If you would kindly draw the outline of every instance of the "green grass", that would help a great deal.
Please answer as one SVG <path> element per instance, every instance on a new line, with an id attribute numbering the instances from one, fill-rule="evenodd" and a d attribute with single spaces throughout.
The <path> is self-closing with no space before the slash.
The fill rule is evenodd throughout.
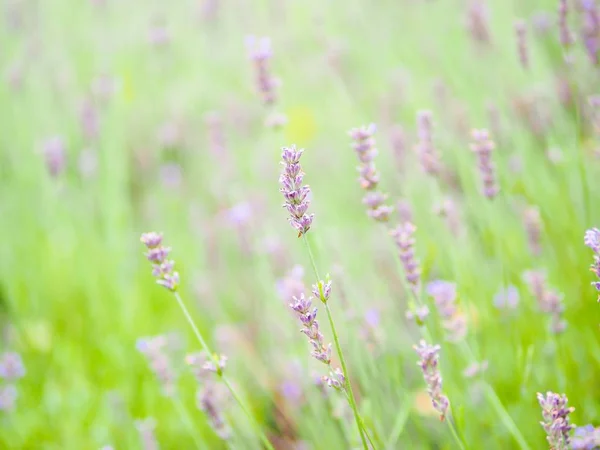
<path id="1" fill-rule="evenodd" d="M 465 28 L 465 1 L 301 1 L 221 2 L 216 20 L 201 21 L 194 2 L 108 2 L 104 8 L 87 2 L 19 2 L 24 15 L 22 29 L 0 26 L 0 68 L 5 71 L 22 62 L 23 78 L 19 90 L 0 82 L 0 234 L 0 318 L 4 330 L 2 348 L 21 353 L 28 374 L 17 383 L 19 395 L 15 409 L 0 416 L 0 447 L 14 449 L 94 449 L 111 444 L 117 449 L 141 448 L 134 421 L 152 416 L 161 448 L 194 449 L 194 433 L 204 448 L 226 448 L 195 403 L 196 380 L 184 369 L 177 387 L 186 414 L 161 393 L 160 384 L 135 346 L 137 338 L 175 332 L 184 337 L 186 353 L 201 350 L 173 296 L 154 283 L 138 237 L 143 231 L 163 231 L 182 278 L 181 294 L 211 347 L 230 358 L 226 372 L 277 449 L 291 448 L 294 440 L 316 449 L 360 447 L 359 435 L 343 396 L 332 389 L 325 398 L 314 384 L 312 374 L 325 375 L 326 369 L 312 358 L 305 338 L 275 286 L 296 263 L 305 267 L 306 294 L 315 281 L 303 243 L 286 221 L 278 186 L 280 147 L 294 143 L 307 149 L 301 161 L 313 194 L 314 227 L 307 233 L 321 274 L 331 273 L 334 289 L 329 302 L 362 418 L 379 448 L 458 449 L 448 426 L 431 413 L 413 345 L 420 339 L 420 330 L 404 318 L 408 298 L 392 244 L 384 228 L 366 216 L 347 129 L 376 122 L 381 186 L 394 204 L 400 197 L 411 201 L 424 282 L 442 278 L 457 282 L 460 306 L 468 315 L 467 347 L 446 342 L 432 300 L 424 297 L 432 312 L 426 327 L 439 345 L 443 388 L 453 406 L 449 419 L 466 449 L 522 448 L 509 428 L 513 422 L 531 450 L 546 446 L 536 392 L 564 392 L 576 410 L 570 417 L 575 424 L 600 423 L 597 379 L 600 372 L 599 312 L 588 269 L 593 253 L 583 245 L 584 230 L 599 224 L 597 144 L 581 112 L 599 77 L 578 43 L 572 68 L 565 69 L 556 29 L 540 37 L 529 26 L 531 69 L 524 72 L 518 61 L 512 21 L 543 9 L 555 14 L 556 2 L 490 1 L 491 45 L 476 44 Z M 243 41 L 247 34 L 272 37 L 272 70 L 282 82 L 275 110 L 287 113 L 290 122 L 280 131 L 268 130 Z M 503 130 L 494 153 L 502 193 L 491 202 L 481 195 L 468 129 L 492 127 L 485 108 L 491 103 L 499 108 Z M 420 108 L 433 110 L 435 142 L 446 166 L 457 176 L 454 190 L 423 173 L 412 150 L 416 138 L 415 115 Z M 566 331 L 554 339 L 547 333 L 547 321 L 522 280 L 523 271 L 545 268 L 550 286 L 564 293 Z M 118 80 L 117 92 L 106 102 L 95 101 L 101 122 L 98 140 L 86 143 L 77 112 L 95 76 L 110 74 Z M 222 406 L 234 433 L 228 448 L 261 449 L 258 437 L 236 403 L 227 399 Z M 538 138 L 516 112 L 515 100 L 535 94 L 544 101 L 542 110 L 553 122 Z M 58 178 L 49 176 L 40 148 L 46 137 L 61 135 L 67 145 L 67 168 Z M 520 206 L 537 205 L 543 222 L 541 256 L 530 254 Z M 432 208 L 450 192 L 459 210 L 463 234 L 455 238 Z M 226 151 L 223 160 L 211 152 L 204 116 L 214 110 L 222 117 Z M 512 313 L 496 310 L 491 299 L 502 285 L 515 284 L 522 294 L 518 309 Z M 397 123 L 407 131 L 409 144 L 400 170 L 389 141 L 390 126 Z M 240 230 L 223 220 L 223 211 L 243 201 L 252 204 L 252 218 Z M 152 48 L 146 37 L 154 17 L 164 18 L 172 40 L 165 48 Z M 567 77 L 579 97 L 579 108 L 561 106 L 555 90 L 558 76 Z M 162 124 L 175 121 L 183 132 L 176 149 L 163 149 L 157 135 Z M 171 189 L 160 181 L 160 166 L 168 160 L 181 163 L 182 185 Z M 95 176 L 86 179 L 78 172 L 78 159 L 85 148 L 93 148 L 99 160 Z M 382 314 L 373 343 L 362 335 L 366 311 L 375 308 Z M 488 360 L 489 368 L 483 378 L 467 379 L 461 373 L 474 360 Z M 301 399 L 289 402 L 278 389 L 285 380 L 301 387 Z M 553 165 L 545 155 L 552 146 L 561 149 L 565 160 Z M 326 342 L 333 341 L 323 308 L 318 310 Z M 448 90 L 446 101 L 434 92 L 439 79 Z M 520 158 L 522 171 L 510 171 L 512 158 Z M 336 47 L 339 66 L 327 64 Z M 268 252 L 267 239 L 279 243 L 277 251 Z M 570 22 L 574 30 L 580 17 L 573 11 Z"/>

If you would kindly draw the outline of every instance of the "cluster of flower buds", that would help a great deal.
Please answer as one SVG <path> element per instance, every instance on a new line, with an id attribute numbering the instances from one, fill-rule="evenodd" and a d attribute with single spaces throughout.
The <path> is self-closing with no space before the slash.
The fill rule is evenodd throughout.
<path id="1" fill-rule="evenodd" d="M 177 290 L 180 281 L 178 272 L 174 271 L 174 261 L 167 258 L 172 248 L 162 246 L 162 234 L 154 232 L 149 232 L 142 235 L 140 241 L 147 247 L 148 251 L 145 255 L 148 260 L 153 263 L 153 276 L 157 278 L 157 284 L 161 285 L 173 292 Z"/>

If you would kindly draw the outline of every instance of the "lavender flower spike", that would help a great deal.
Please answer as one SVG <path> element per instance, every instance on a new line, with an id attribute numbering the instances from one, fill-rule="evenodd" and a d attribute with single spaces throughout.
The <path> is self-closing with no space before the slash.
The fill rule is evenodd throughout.
<path id="1" fill-rule="evenodd" d="M 440 413 L 440 419 L 444 421 L 449 405 L 449 401 L 447 397 L 442 394 L 442 378 L 439 370 L 438 363 L 439 358 L 438 354 L 440 349 L 440 345 L 429 345 L 422 339 L 418 346 L 413 346 L 420 358 L 418 365 L 422 370 L 427 387 L 427 390 L 432 402 L 433 407 Z"/>
<path id="2" fill-rule="evenodd" d="M 374 136 L 376 129 L 375 123 L 369 125 L 351 129 L 348 133 L 353 141 L 352 147 L 353 147 L 359 160 L 359 165 L 357 169 L 359 173 L 359 181 L 361 186 L 366 192 L 362 202 L 367 208 L 368 215 L 375 220 L 379 222 L 387 222 L 394 208 L 385 204 L 388 196 L 378 190 L 379 176 L 374 161 L 377 154 L 376 144 Z"/>
<path id="3" fill-rule="evenodd" d="M 514 24 L 515 33 L 516 33 L 517 42 L 519 58 L 521 64 L 523 68 L 527 69 L 529 66 L 529 55 L 527 39 L 527 33 L 526 22 L 523 20 L 517 20 Z"/>
<path id="4" fill-rule="evenodd" d="M 491 155 L 495 147 L 494 143 L 490 138 L 489 133 L 486 129 L 472 130 L 472 137 L 474 141 L 471 145 L 471 150 L 478 155 L 478 166 L 482 182 L 482 194 L 489 199 L 493 198 L 499 193 L 499 188 L 496 181 L 495 166 L 492 160 Z"/>
<path id="5" fill-rule="evenodd" d="M 433 124 L 431 111 L 427 110 L 417 112 L 417 124 L 419 141 L 416 148 L 423 170 L 430 175 L 434 175 L 439 173 L 441 168 L 439 157 L 433 143 Z"/>
<path id="6" fill-rule="evenodd" d="M 552 450 L 570 450 L 569 440 L 570 441 L 569 435 L 574 426 L 569 423 L 569 414 L 574 411 L 574 407 L 566 407 L 568 400 L 565 394 L 561 395 L 548 391 L 545 395 L 538 393 L 537 398 L 542 410 L 542 415 L 544 420 L 540 423 L 546 432 L 548 442 Z"/>
<path id="7" fill-rule="evenodd" d="M 155 232 L 143 233 L 139 240 L 147 247 L 148 251 L 145 255 L 148 260 L 153 263 L 153 276 L 157 278 L 157 284 L 161 285 L 173 292 L 177 290 L 180 281 L 178 272 L 174 271 L 174 261 L 167 259 L 171 249 L 162 245 L 162 235 Z"/>
<path id="8" fill-rule="evenodd" d="M 280 191 L 283 195 L 285 200 L 284 206 L 290 215 L 289 222 L 298 232 L 298 237 L 304 235 L 310 228 L 315 214 L 306 214 L 310 203 L 309 196 L 311 192 L 310 187 L 302 184 L 304 175 L 299 161 L 304 149 L 297 150 L 295 144 L 290 147 L 282 147 L 282 164 L 284 168 L 280 176 L 279 181 L 281 185 Z"/>
<path id="9" fill-rule="evenodd" d="M 584 237 L 584 244 L 588 247 L 594 251 L 594 262 L 590 265 L 590 269 L 600 280 L 600 230 L 596 228 L 592 228 L 587 230 Z M 599 293 L 598 298 L 599 303 L 600 301 L 600 281 L 595 281 L 591 283 L 596 289 Z"/>
<path id="10" fill-rule="evenodd" d="M 323 336 L 319 328 L 319 324 L 316 318 L 317 312 L 317 308 L 312 308 L 312 301 L 313 297 L 306 298 L 303 293 L 298 297 L 293 297 L 294 303 L 290 303 L 290 308 L 296 312 L 300 321 L 304 327 L 301 330 L 308 338 L 313 348 L 311 355 L 319 361 L 330 366 L 332 348 L 331 344 L 325 345 Z"/>
<path id="11" fill-rule="evenodd" d="M 271 40 L 267 37 L 257 38 L 254 36 L 247 36 L 246 43 L 249 58 L 254 64 L 257 89 L 262 97 L 262 100 L 265 105 L 272 105 L 276 100 L 277 96 L 276 92 L 279 82 L 272 74 L 269 64 L 272 55 Z"/>
<path id="12" fill-rule="evenodd" d="M 401 262 L 404 269 L 406 279 L 413 292 L 418 293 L 420 286 L 420 277 L 421 273 L 420 264 L 415 255 L 415 251 L 414 246 L 416 241 L 413 235 L 417 228 L 411 222 L 405 222 L 389 232 L 394 240 L 398 249 Z"/>

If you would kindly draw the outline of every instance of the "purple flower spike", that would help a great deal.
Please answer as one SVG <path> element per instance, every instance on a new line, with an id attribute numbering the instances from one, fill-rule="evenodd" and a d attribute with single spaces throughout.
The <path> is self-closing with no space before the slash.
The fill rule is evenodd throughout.
<path id="1" fill-rule="evenodd" d="M 533 255 L 538 256 L 542 253 L 541 242 L 541 237 L 542 219 L 539 210 L 535 207 L 528 207 L 523 214 L 523 219 L 528 239 L 529 246 Z"/>
<path id="2" fill-rule="evenodd" d="M 411 222 L 405 222 L 389 232 L 395 242 L 399 252 L 399 256 L 404 270 L 406 280 L 414 293 L 418 293 L 420 286 L 420 277 L 421 271 L 419 262 L 415 255 L 415 251 L 414 247 L 415 243 L 414 233 L 417 228 Z"/>
<path id="3" fill-rule="evenodd" d="M 586 231 L 584 238 L 584 244 L 588 247 L 593 250 L 594 254 L 593 259 L 594 262 L 590 265 L 590 269 L 596 276 L 596 277 L 600 278 L 600 230 L 597 228 L 591 228 Z M 600 303 L 600 281 L 597 281 L 590 283 L 599 291 L 598 300 Z"/>
<path id="4" fill-rule="evenodd" d="M 367 208 L 367 212 L 370 217 L 379 222 L 387 222 L 393 210 L 393 207 L 386 205 L 387 195 L 377 190 L 379 181 L 379 175 L 376 168 L 374 160 L 377 155 L 376 142 L 374 136 L 376 129 L 375 123 L 369 125 L 351 129 L 348 133 L 353 141 L 352 145 L 357 155 L 359 162 L 357 169 L 359 173 L 359 182 L 361 186 L 366 192 L 363 202 Z"/>
<path id="5" fill-rule="evenodd" d="M 290 224 L 298 231 L 298 238 L 307 233 L 312 225 L 314 214 L 306 214 L 310 204 L 309 195 L 311 193 L 309 185 L 302 185 L 303 181 L 304 173 L 300 164 L 300 158 L 304 150 L 296 148 L 295 144 L 291 146 L 282 148 L 282 164 L 284 167 L 280 176 L 279 181 L 281 185 L 280 191 L 283 195 L 285 200 L 284 206 L 290 215 L 289 220 Z"/>
<path id="6" fill-rule="evenodd" d="M 526 69 L 529 68 L 529 52 L 527 38 L 527 31 L 526 22 L 523 20 L 517 20 L 514 24 L 514 29 L 516 34 L 519 59 L 522 67 Z"/>
<path id="7" fill-rule="evenodd" d="M 276 90 L 280 83 L 272 74 L 269 63 L 272 56 L 271 40 L 267 37 L 257 38 L 254 36 L 247 36 L 246 43 L 249 58 L 254 64 L 255 75 L 257 88 L 265 105 L 271 105 L 275 103 L 277 97 Z"/>
<path id="8" fill-rule="evenodd" d="M 596 228 L 593 228 L 586 231 L 584 238 L 584 244 L 591 249 L 597 254 L 600 254 L 600 230 Z"/>
<path id="9" fill-rule="evenodd" d="M 574 41 L 573 36 L 571 32 L 568 27 L 568 0 L 559 0 L 558 15 L 559 16 L 558 20 L 560 41 L 563 47 L 567 48 L 572 45 Z"/>
<path id="10" fill-rule="evenodd" d="M 480 173 L 482 184 L 482 194 L 489 199 L 493 198 L 500 192 L 496 180 L 495 166 L 492 160 L 491 155 L 495 147 L 494 143 L 490 138 L 489 133 L 486 129 L 472 130 L 473 143 L 471 145 L 471 150 L 477 155 L 478 161 L 478 168 Z"/>
<path id="11" fill-rule="evenodd" d="M 574 407 L 567 407 L 568 398 L 564 395 L 560 395 L 552 392 L 547 392 L 546 395 L 538 393 L 537 398 L 542 410 L 542 415 L 544 420 L 540 423 L 546 432 L 547 436 L 547 440 L 552 450 L 570 450 L 570 439 L 569 435 L 574 426 L 569 423 L 569 414 L 574 411 Z"/>
<path id="12" fill-rule="evenodd" d="M 142 234 L 140 241 L 147 247 L 148 251 L 145 255 L 148 260 L 153 263 L 152 275 L 157 278 L 156 283 L 163 286 L 173 292 L 177 290 L 180 282 L 180 278 L 178 272 L 174 271 L 174 260 L 167 260 L 171 248 L 162 246 L 162 234 L 154 232 L 151 232 Z"/>
<path id="13" fill-rule="evenodd" d="M 440 346 L 427 344 L 424 340 L 421 340 L 418 346 L 413 347 L 421 359 L 417 364 L 422 370 L 427 387 L 427 390 L 432 402 L 433 407 L 440 413 L 440 419 L 444 421 L 449 405 L 449 401 L 447 397 L 442 394 L 442 379 L 438 365 Z"/>
<path id="14" fill-rule="evenodd" d="M 418 136 L 419 140 L 416 149 L 419 158 L 423 169 L 427 174 L 434 175 L 439 174 L 441 167 L 440 159 L 433 142 L 433 120 L 431 111 L 427 110 L 417 112 L 417 122 Z"/>

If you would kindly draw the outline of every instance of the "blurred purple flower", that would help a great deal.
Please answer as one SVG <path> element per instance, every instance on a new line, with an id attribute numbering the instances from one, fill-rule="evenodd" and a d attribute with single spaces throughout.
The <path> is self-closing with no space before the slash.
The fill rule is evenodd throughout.
<path id="1" fill-rule="evenodd" d="M 181 186 L 183 177 L 181 165 L 177 163 L 165 163 L 159 168 L 161 183 L 167 188 L 172 189 L 176 189 Z"/>
<path id="2" fill-rule="evenodd" d="M 414 294 L 418 294 L 420 287 L 420 279 L 421 271 L 420 264 L 415 255 L 415 245 L 416 241 L 414 237 L 416 226 L 409 222 L 406 222 L 389 231 L 398 249 L 400 259 L 404 270 L 404 274 L 407 282 Z"/>
<path id="3" fill-rule="evenodd" d="M 18 392 L 16 386 L 12 384 L 7 384 L 0 386 L 0 411 L 10 412 L 15 409 L 16 403 L 18 396 Z"/>
<path id="4" fill-rule="evenodd" d="M 15 381 L 25 376 L 26 372 L 21 356 L 15 352 L 5 352 L 0 355 L 0 377 L 7 381 Z"/>
<path id="5" fill-rule="evenodd" d="M 540 310 L 544 313 L 550 315 L 550 328 L 551 332 L 557 334 L 563 332 L 567 326 L 566 322 L 561 318 L 564 311 L 563 298 L 562 294 L 549 288 L 547 282 L 545 272 L 540 270 L 530 270 L 523 273 L 523 279 L 528 286 L 532 294 L 537 300 Z"/>
<path id="6" fill-rule="evenodd" d="M 516 34 L 518 53 L 520 62 L 523 68 L 529 68 L 529 51 L 527 39 L 527 23 L 523 20 L 519 19 L 514 22 L 514 29 Z"/>
<path id="7" fill-rule="evenodd" d="M 426 288 L 426 292 L 433 297 L 436 307 L 442 319 L 442 324 L 447 334 L 447 340 L 453 342 L 457 342 L 463 339 L 467 332 L 467 325 L 465 317 L 458 308 L 456 303 L 457 297 L 456 284 L 454 283 L 442 280 L 436 280 L 429 283 Z"/>
<path id="8" fill-rule="evenodd" d="M 245 41 L 249 59 L 254 63 L 256 82 L 258 90 L 262 97 L 264 105 L 272 105 L 276 100 L 276 90 L 280 83 L 272 74 L 269 63 L 272 56 L 271 40 L 267 37 L 258 38 L 254 36 L 247 36 Z"/>
<path id="9" fill-rule="evenodd" d="M 422 110 L 417 113 L 417 119 L 418 141 L 416 148 L 423 170 L 427 173 L 433 175 L 439 174 L 441 167 L 440 159 L 433 142 L 433 123 L 432 112 L 428 110 Z"/>
<path id="10" fill-rule="evenodd" d="M 156 420 L 149 418 L 142 420 L 137 420 L 135 423 L 136 428 L 140 437 L 142 450 L 159 450 L 160 448 L 158 441 L 155 435 Z"/>
<path id="11" fill-rule="evenodd" d="M 596 428 L 592 425 L 588 425 L 581 427 L 576 427 L 574 431 L 573 435 L 571 439 L 571 450 L 592 450 L 600 448 L 600 428 Z"/>
<path id="12" fill-rule="evenodd" d="M 46 140 L 43 145 L 43 153 L 47 169 L 51 176 L 56 177 L 64 171 L 66 167 L 66 148 L 63 139 L 59 136 L 54 136 Z"/>
<path id="13" fill-rule="evenodd" d="M 478 168 L 480 173 L 482 185 L 482 194 L 489 199 L 493 198 L 498 194 L 499 190 L 496 180 L 495 166 L 491 157 L 492 153 L 495 148 L 495 144 L 490 138 L 488 131 L 485 129 L 473 129 L 472 134 L 473 142 L 470 147 L 473 152 L 476 153 L 478 160 Z"/>
<path id="14" fill-rule="evenodd" d="M 494 306 L 499 309 L 516 309 L 520 301 L 520 297 L 518 289 L 514 285 L 510 285 L 505 288 L 500 288 L 494 296 L 493 301 Z"/>

